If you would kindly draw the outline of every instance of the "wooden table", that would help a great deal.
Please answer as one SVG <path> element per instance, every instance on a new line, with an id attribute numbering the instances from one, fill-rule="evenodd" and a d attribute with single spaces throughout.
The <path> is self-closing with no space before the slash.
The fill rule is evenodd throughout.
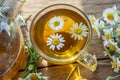
<path id="1" fill-rule="evenodd" d="M 114 5 L 119 6 L 120 4 L 120 0 L 26 0 L 26 1 L 21 11 L 23 15 L 27 16 L 32 15 L 28 22 L 28 30 L 30 26 L 30 24 L 32 20 L 36 14 L 38 12 L 44 8 L 50 5 L 58 3 L 65 3 L 73 5 L 81 9 L 87 15 L 92 15 L 92 14 L 96 16 L 96 17 L 100 17 L 102 15 L 102 11 L 107 8 L 112 7 Z M 48 76 L 49 78 L 49 80 L 65 80 L 68 74 L 73 66 L 78 65 L 77 63 L 70 64 L 66 65 L 55 65 L 51 64 L 44 60 L 40 58 L 39 63 L 39 65 L 38 70 L 43 73 L 44 76 Z M 98 65 L 97 70 L 94 72 L 92 72 L 89 70 L 80 65 L 79 64 L 80 68 L 81 75 L 84 79 L 85 78 L 88 80 L 106 80 L 106 77 L 110 75 L 113 76 L 117 74 L 115 73 L 114 73 L 112 68 L 110 67 L 112 66 L 104 65 Z M 110 62 L 109 59 L 109 58 L 104 57 L 103 54 L 104 48 L 103 50 L 102 40 L 97 37 L 96 33 L 93 33 L 93 38 L 91 44 L 90 44 L 88 52 L 97 56 L 98 61 L 106 62 L 106 61 Z M 29 41 L 29 38 L 28 31 L 24 29 L 26 28 L 22 28 L 25 39 Z M 21 73 L 24 69 L 24 67 L 23 65 L 23 69 L 20 70 L 14 78 L 13 80 L 17 80 L 17 79 Z M 118 79 L 114 79 L 116 80 L 120 80 L 119 77 Z M 76 74 L 77 73 L 74 73 L 74 77 Z M 76 80 L 72 78 L 71 80 Z M 25 56 L 24 58 L 26 58 Z M 25 62 L 26 64 L 26 61 Z"/>

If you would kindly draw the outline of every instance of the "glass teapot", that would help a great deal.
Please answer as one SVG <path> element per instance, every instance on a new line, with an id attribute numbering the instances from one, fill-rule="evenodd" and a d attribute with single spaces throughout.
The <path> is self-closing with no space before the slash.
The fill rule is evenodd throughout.
<path id="1" fill-rule="evenodd" d="M 23 1 L 13 0 L 1 0 L 0 3 L 0 80 L 11 80 L 12 77 L 16 74 L 20 67 L 20 63 L 22 62 L 22 57 L 24 54 L 24 43 L 21 31 L 20 32 L 20 28 L 15 19 L 16 15 L 18 12 L 23 3 Z"/>
<path id="2" fill-rule="evenodd" d="M 76 61 L 86 67 L 93 71 L 94 71 L 97 65 L 97 63 L 96 58 L 89 54 L 87 54 L 87 50 L 89 45 L 92 38 L 92 30 L 91 25 L 86 15 L 79 9 L 71 5 L 67 4 L 55 4 L 45 8 L 38 13 L 33 20 L 31 24 L 30 33 L 30 38 L 33 45 L 37 51 L 40 55 L 41 56 L 48 61 L 55 64 L 66 64 L 74 62 L 76 62 Z"/>

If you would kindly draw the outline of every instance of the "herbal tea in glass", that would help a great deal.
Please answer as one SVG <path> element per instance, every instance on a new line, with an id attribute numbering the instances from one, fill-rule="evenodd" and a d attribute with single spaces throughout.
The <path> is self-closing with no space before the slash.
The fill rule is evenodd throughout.
<path id="1" fill-rule="evenodd" d="M 71 63 L 77 60 L 80 56 L 84 55 L 89 44 L 91 39 L 92 32 L 90 24 L 87 18 L 82 11 L 75 7 L 70 5 L 64 4 L 57 4 L 48 7 L 39 12 L 36 16 L 32 22 L 30 32 L 31 41 L 33 45 L 36 49 L 40 55 L 41 56 L 48 61 L 57 64 L 64 64 Z"/>

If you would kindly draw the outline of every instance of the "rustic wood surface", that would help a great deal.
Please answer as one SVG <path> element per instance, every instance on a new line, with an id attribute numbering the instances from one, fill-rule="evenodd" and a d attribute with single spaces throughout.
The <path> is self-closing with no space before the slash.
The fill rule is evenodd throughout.
<path id="1" fill-rule="evenodd" d="M 81 9 L 86 15 L 90 15 L 93 14 L 97 17 L 100 17 L 102 15 L 102 11 L 107 8 L 112 7 L 114 5 L 119 6 L 120 4 L 120 0 L 26 0 L 26 1 L 23 7 L 22 8 L 21 13 L 26 16 L 32 15 L 33 16 L 29 19 L 27 28 L 29 29 L 27 31 L 26 28 L 22 28 L 22 31 L 24 35 L 25 40 L 29 41 L 29 34 L 28 34 L 31 22 L 34 17 L 39 11 L 48 6 L 53 4 L 60 3 L 65 3 L 73 5 Z M 75 63 L 67 65 L 62 65 L 60 66 L 51 64 L 44 60 L 40 58 L 39 63 L 40 63 L 38 69 L 39 71 L 43 73 L 43 75 L 48 76 L 49 78 L 49 80 L 65 80 L 68 74 L 73 66 L 78 65 L 77 63 Z M 110 75 L 113 76 L 117 74 L 115 73 L 114 73 L 112 68 L 110 67 L 112 66 L 98 65 L 97 70 L 94 72 L 92 72 L 80 65 L 79 65 L 80 67 L 81 76 L 84 78 L 86 78 L 88 80 L 106 80 L 106 77 Z M 96 33 L 93 33 L 93 38 L 88 50 L 89 53 L 94 54 L 97 56 L 98 61 L 106 62 L 106 61 L 110 62 L 109 59 L 104 57 L 103 54 L 104 48 L 103 50 L 102 40 L 97 37 Z M 24 64 L 23 67 L 14 78 L 13 80 L 17 80 L 17 79 L 23 70 L 25 65 Z M 120 78 L 118 78 L 114 80 L 120 80 Z M 74 77 L 70 80 L 75 80 Z M 75 72 L 73 76 L 77 75 L 75 74 Z M 23 57 L 26 58 L 26 57 L 27 56 Z M 26 64 L 26 61 L 25 62 Z"/>

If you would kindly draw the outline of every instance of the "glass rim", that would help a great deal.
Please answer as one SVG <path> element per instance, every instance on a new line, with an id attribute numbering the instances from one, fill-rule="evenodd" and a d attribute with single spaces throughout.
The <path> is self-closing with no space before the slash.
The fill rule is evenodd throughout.
<path id="1" fill-rule="evenodd" d="M 78 59 L 82 53 L 85 53 L 88 47 L 89 46 L 92 39 L 92 27 L 90 22 L 88 18 L 83 11 L 82 11 L 78 8 L 72 5 L 68 4 L 54 4 L 49 6 L 48 6 L 39 11 L 35 16 L 32 21 L 30 26 L 30 30 L 29 34 L 30 36 L 30 40 L 32 44 L 35 48 L 37 52 L 38 52 L 40 56 L 49 62 L 56 64 L 62 64 L 71 63 L 76 61 L 76 59 Z M 32 32 L 34 27 L 35 27 L 35 24 L 37 20 L 35 19 L 40 18 L 39 15 L 46 10 L 53 7 L 57 7 L 55 6 L 65 6 L 70 8 L 68 9 L 72 8 L 77 10 L 78 12 L 79 10 L 79 14 L 80 13 L 84 16 L 82 16 L 85 20 L 87 23 L 90 29 L 89 32 L 88 36 L 89 35 L 86 42 L 84 46 L 80 52 L 80 53 L 73 56 L 69 58 L 63 59 L 58 59 L 51 57 L 48 56 L 43 53 L 38 47 L 32 35 L 33 35 L 34 32 Z"/>

